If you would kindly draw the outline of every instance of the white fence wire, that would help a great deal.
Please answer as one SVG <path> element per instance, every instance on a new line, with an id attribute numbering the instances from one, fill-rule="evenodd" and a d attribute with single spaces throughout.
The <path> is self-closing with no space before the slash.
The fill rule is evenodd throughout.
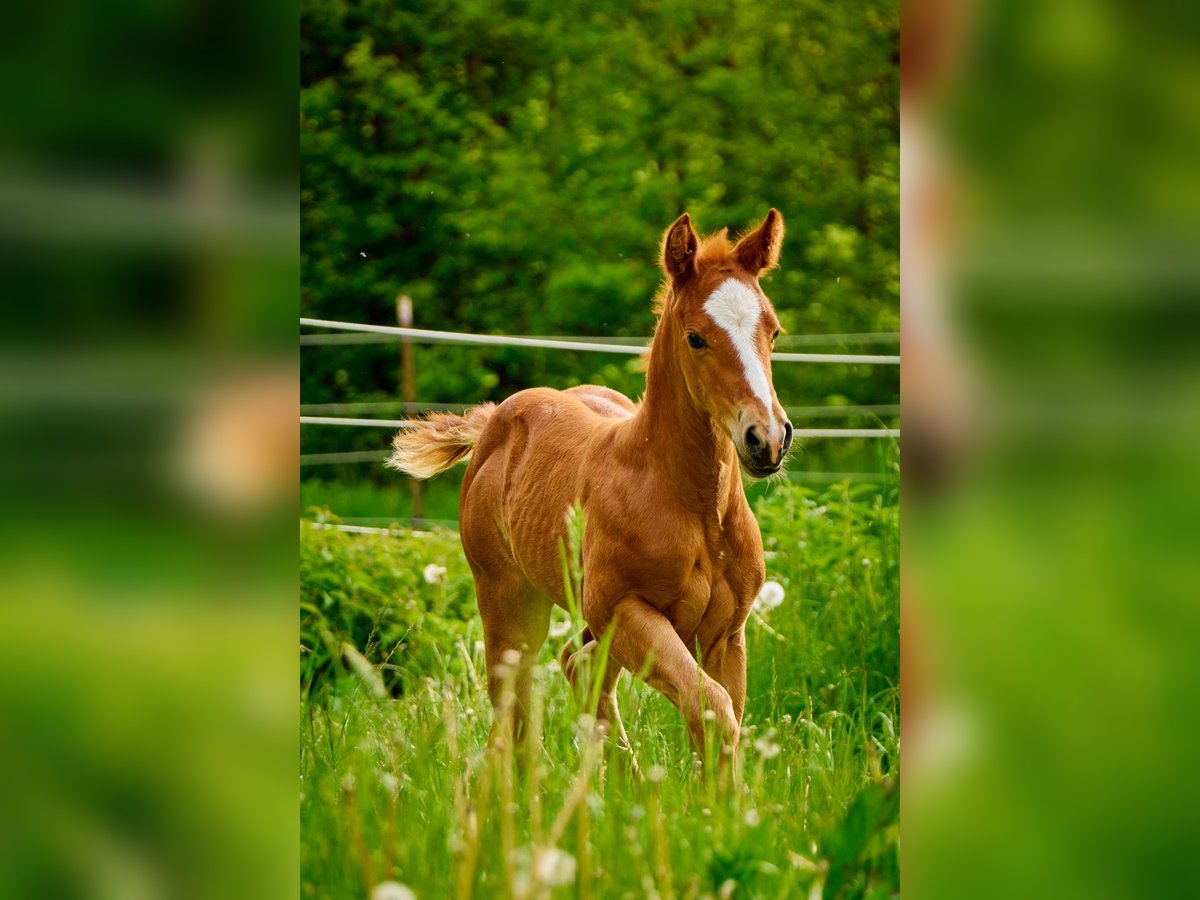
<path id="1" fill-rule="evenodd" d="M 403 419 L 384 419 L 350 418 L 319 416 L 300 416 L 300 424 L 358 427 L 377 427 L 394 429 L 418 427 L 419 421 Z M 900 429 L 857 429 L 839 428 L 837 429 L 794 429 L 794 436 L 801 439 L 808 438 L 899 438 Z"/>
<path id="2" fill-rule="evenodd" d="M 431 343 L 522 347 L 638 355 L 644 352 L 644 346 L 504 335 L 488 335 L 336 321 L 302 317 L 299 321 L 302 326 L 323 328 L 332 330 L 394 336 L 398 338 Z M 771 355 L 773 361 L 836 364 L 899 365 L 900 355 L 803 353 L 778 352 Z"/>
<path id="3" fill-rule="evenodd" d="M 394 326 L 374 325 L 301 317 L 299 324 L 341 333 L 300 335 L 301 346 L 352 344 L 394 341 L 486 346 L 503 346 L 638 355 L 646 350 L 647 338 L 571 338 L 473 334 Z M 775 352 L 772 356 L 773 361 L 827 364 L 899 365 L 899 355 Z M 302 411 L 361 412 L 401 410 L 412 415 L 423 411 L 465 409 L 465 404 L 408 403 L 397 401 L 380 403 L 318 404 L 302 405 Z M 794 407 L 787 410 L 793 418 L 847 417 L 860 415 L 895 416 L 901 409 L 894 404 L 846 406 Z M 899 428 L 810 428 L 793 430 L 796 439 L 900 439 Z M 300 415 L 300 424 L 307 425 L 398 429 L 415 427 L 413 420 L 311 415 Z M 900 335 L 893 333 L 868 333 L 864 334 L 794 336 L 789 342 L 794 345 L 832 345 L 850 343 L 897 343 Z M 300 465 L 383 462 L 388 451 L 376 450 L 300 454 Z M 421 531 L 342 523 L 311 522 L 312 527 L 361 534 L 401 534 L 423 537 L 430 533 Z M 846 472 L 791 472 L 789 479 L 821 483 L 879 479 L 879 474 Z"/>
<path id="4" fill-rule="evenodd" d="M 777 339 L 777 346 L 784 348 L 799 346 L 893 345 L 899 344 L 900 335 L 896 332 L 874 332 L 868 333 L 782 335 Z M 364 333 L 313 333 L 300 335 L 300 346 L 354 345 L 392 342 L 397 339 L 395 335 Z M 645 349 L 650 343 L 650 337 L 604 336 L 530 335 L 531 339 L 562 342 L 567 341 L 598 344 L 617 344 Z"/>

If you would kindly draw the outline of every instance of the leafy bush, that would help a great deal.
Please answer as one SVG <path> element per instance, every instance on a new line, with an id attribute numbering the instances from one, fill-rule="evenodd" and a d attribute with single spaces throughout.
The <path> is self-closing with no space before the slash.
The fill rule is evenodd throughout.
<path id="1" fill-rule="evenodd" d="M 352 534 L 321 526 L 337 521 L 327 515 L 317 522 L 301 521 L 300 566 L 301 683 L 308 687 L 328 676 L 345 672 L 343 646 L 348 645 L 378 667 L 385 688 L 394 695 L 406 692 L 417 679 L 431 672 L 459 671 L 457 644 L 461 640 L 473 642 L 478 634 L 472 581 L 456 534 L 441 529 L 418 535 L 400 530 L 390 534 Z"/>

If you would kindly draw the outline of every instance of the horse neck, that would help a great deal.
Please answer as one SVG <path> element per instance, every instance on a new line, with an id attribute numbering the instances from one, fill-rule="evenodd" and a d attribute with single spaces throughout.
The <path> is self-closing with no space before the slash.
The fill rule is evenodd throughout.
<path id="1" fill-rule="evenodd" d="M 668 475 L 667 482 L 676 487 L 681 499 L 687 504 L 694 499 L 705 507 L 713 507 L 723 499 L 716 496 L 722 485 L 722 464 L 726 481 L 730 479 L 740 488 L 740 479 L 732 443 L 723 432 L 715 428 L 709 415 L 697 406 L 686 386 L 674 354 L 681 338 L 665 313 L 656 330 L 647 368 L 647 387 L 632 428 L 638 448 L 650 460 L 660 465 Z"/>

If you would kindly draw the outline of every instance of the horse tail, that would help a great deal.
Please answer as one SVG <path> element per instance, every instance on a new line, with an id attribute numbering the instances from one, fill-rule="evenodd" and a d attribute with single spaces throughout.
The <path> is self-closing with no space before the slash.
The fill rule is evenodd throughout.
<path id="1" fill-rule="evenodd" d="M 399 431 L 393 439 L 393 452 L 385 464 L 418 479 L 430 478 L 469 458 L 496 408 L 494 403 L 484 403 L 467 410 L 464 414 L 434 413 L 421 419 L 411 420 L 410 426 Z"/>

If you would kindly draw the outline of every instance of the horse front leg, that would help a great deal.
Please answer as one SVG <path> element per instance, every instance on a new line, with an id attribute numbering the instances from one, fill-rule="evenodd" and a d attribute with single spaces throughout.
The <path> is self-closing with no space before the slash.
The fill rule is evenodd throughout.
<path id="1" fill-rule="evenodd" d="M 637 673 L 653 687 L 668 697 L 684 716 L 695 747 L 704 752 L 705 722 L 713 722 L 720 743 L 735 751 L 741 726 L 729 692 L 701 668 L 678 635 L 669 619 L 659 610 L 637 596 L 627 595 L 610 606 L 594 593 L 585 596 L 584 613 L 591 627 L 602 631 L 615 619 L 616 623 L 609 656 L 631 672 Z"/>
<path id="2" fill-rule="evenodd" d="M 747 687 L 747 664 L 744 627 L 726 641 L 711 665 L 706 663 L 705 668 L 728 692 L 733 705 L 735 717 L 740 727 L 743 719 Z"/>
<path id="3" fill-rule="evenodd" d="M 638 773 L 639 768 L 621 718 L 616 696 L 616 687 L 623 670 L 621 666 L 610 654 L 606 661 L 595 714 L 598 721 L 619 749 L 629 754 L 634 774 Z M 598 663 L 596 656 L 600 644 L 586 627 L 581 637 L 582 647 L 572 653 L 571 643 L 564 647 L 560 657 L 560 667 L 578 697 L 581 691 L 591 690 L 592 684 L 580 684 L 583 673 Z"/>

